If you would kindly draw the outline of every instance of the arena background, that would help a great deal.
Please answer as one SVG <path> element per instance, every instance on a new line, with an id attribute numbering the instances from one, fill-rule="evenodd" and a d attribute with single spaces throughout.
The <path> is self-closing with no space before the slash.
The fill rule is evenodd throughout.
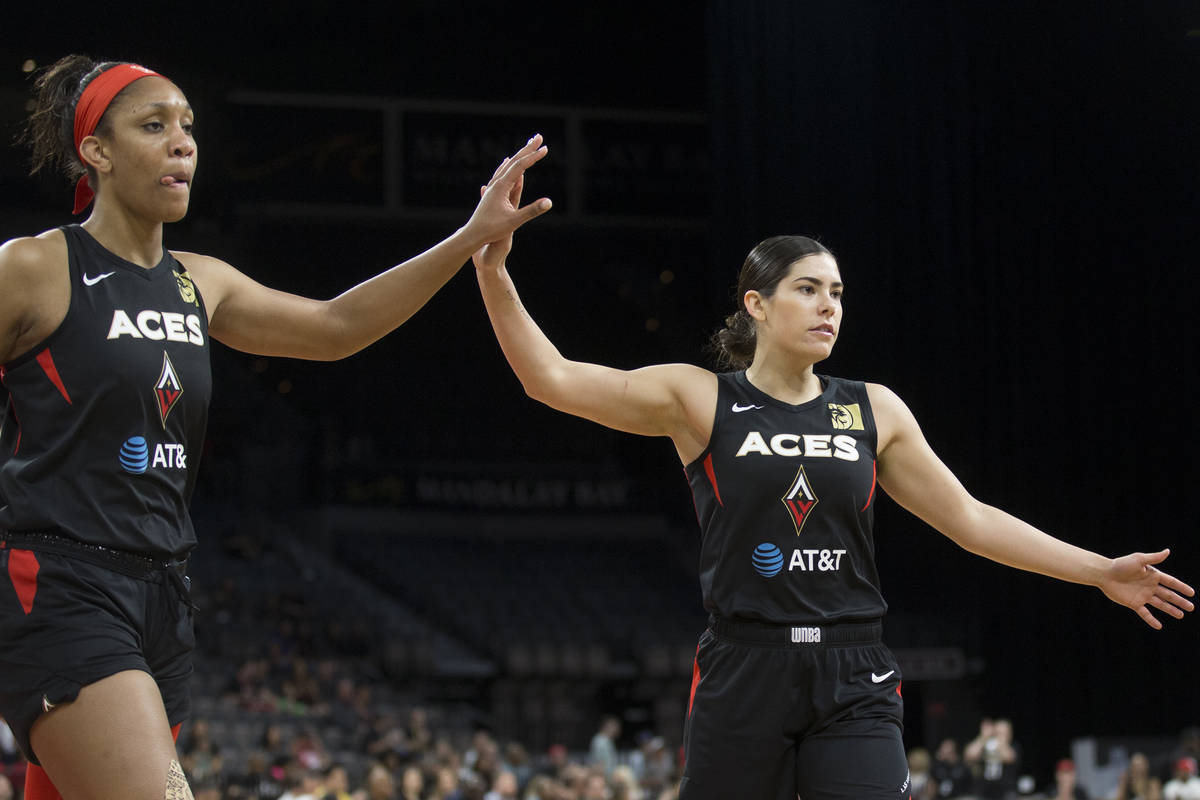
<path id="1" fill-rule="evenodd" d="M 1003 3 L 715 0 L 704 3 L 594 4 L 548 8 L 481 3 L 407 2 L 380 9 L 322 2 L 107 9 L 87 26 L 13 10 L 0 37 L 0 123 L 7 143 L 24 112 L 27 60 L 43 66 L 68 51 L 142 62 L 173 77 L 197 108 L 201 164 L 188 219 L 168 229 L 168 245 L 218 255 L 274 287 L 326 297 L 435 242 L 464 220 L 492 163 L 535 131 L 545 132 L 552 154 L 530 177 L 528 196 L 552 195 L 556 210 L 521 231 L 510 265 L 529 309 L 567 356 L 627 367 L 671 360 L 703 363 L 702 345 L 730 307 L 736 270 L 752 244 L 773 233 L 814 233 L 837 254 L 847 286 L 845 328 L 825 372 L 887 383 L 910 404 L 932 445 L 974 494 L 1075 543 L 1109 554 L 1171 546 L 1167 570 L 1200 584 L 1192 495 L 1196 488 L 1195 334 L 1200 120 L 1200 5 L 1182 0 Z M 427 691 L 479 706 L 519 657 L 472 631 L 473 620 L 508 638 L 513 624 L 555 630 L 555 641 L 620 639 L 631 631 L 604 621 L 612 602 L 652 639 L 669 622 L 671 645 L 686 648 L 704 626 L 693 572 L 697 531 L 688 492 L 670 443 L 615 434 L 552 412 L 525 398 L 494 343 L 468 267 L 402 330 L 357 356 L 332 365 L 254 358 L 214 346 L 215 397 L 196 510 L 203 548 L 258 552 L 292 539 L 390 593 L 424 621 L 459 638 L 484 667 L 479 677 L 419 677 Z M 888 642 L 911 660 L 905 685 L 909 743 L 932 744 L 943 734 L 969 739 L 981 713 L 1011 717 L 1030 770 L 1045 775 L 1076 738 L 1162 737 L 1200 722 L 1196 619 L 1153 631 L 1095 591 L 1018 573 L 969 556 L 882 497 L 877 512 L 878 559 L 890 604 Z M 615 669 L 590 683 L 587 712 L 627 714 L 629 733 L 680 712 L 688 677 L 608 640 Z M 0 236 L 6 239 L 69 221 L 69 191 L 58 177 L 26 178 L 26 152 L 7 144 L 0 152 Z M 475 592 L 476 612 L 448 609 L 445 595 Z M 597 571 L 630 567 L 625 584 Z M 561 737 L 524 730 L 532 744 Z"/>

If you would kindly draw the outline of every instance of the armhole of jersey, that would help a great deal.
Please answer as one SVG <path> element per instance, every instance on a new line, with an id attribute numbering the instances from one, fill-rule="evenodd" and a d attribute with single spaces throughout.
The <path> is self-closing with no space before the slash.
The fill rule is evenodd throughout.
<path id="1" fill-rule="evenodd" d="M 54 337 L 72 315 L 76 308 L 78 297 L 77 284 L 81 282 L 82 271 L 79 266 L 77 254 L 80 250 L 77 231 L 68 231 L 69 226 L 64 226 L 59 230 L 62 230 L 67 250 L 67 262 L 69 285 L 69 298 L 67 315 L 59 326 L 47 339 Z"/>
<path id="2" fill-rule="evenodd" d="M 200 312 L 200 316 L 203 326 L 205 340 L 208 341 L 208 331 L 209 319 L 205 302 L 201 291 L 198 285 L 190 274 L 190 270 L 184 262 L 178 258 L 175 252 L 168 250 L 168 254 L 170 255 L 176 266 L 176 273 L 187 275 L 191 282 Z"/>
<path id="3" fill-rule="evenodd" d="M 67 311 L 60 323 L 44 338 L 36 343 L 25 352 L 5 364 L 0 365 L 6 371 L 11 371 L 27 362 L 36 358 L 39 353 L 51 346 L 65 328 L 70 320 L 78 301 L 76 287 L 76 283 L 79 279 L 77 264 L 73 255 L 75 251 L 72 235 L 68 230 L 69 226 L 60 226 L 57 230 L 61 231 L 64 238 L 67 251 L 68 283 L 69 298 Z"/>
<path id="4" fill-rule="evenodd" d="M 722 412 L 727 400 L 728 373 L 717 373 L 717 392 L 713 423 L 708 442 L 699 455 L 684 467 L 685 474 L 690 476 L 694 470 L 701 469 L 704 462 L 711 454 L 713 443 L 717 435 L 719 425 L 725 417 Z"/>
<path id="5" fill-rule="evenodd" d="M 860 395 L 864 422 L 868 428 L 872 452 L 874 458 L 878 458 L 878 430 L 866 384 L 864 381 L 854 381 L 856 393 Z"/>

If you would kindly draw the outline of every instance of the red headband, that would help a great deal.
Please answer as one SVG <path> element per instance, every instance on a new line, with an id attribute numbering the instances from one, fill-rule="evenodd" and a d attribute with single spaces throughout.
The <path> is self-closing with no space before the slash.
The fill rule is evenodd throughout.
<path id="1" fill-rule="evenodd" d="M 77 155 L 83 160 L 79 148 L 83 139 L 93 134 L 100 120 L 116 95 L 134 81 L 149 76 L 163 76 L 142 66 L 131 64 L 119 64 L 102 72 L 87 85 L 76 105 L 74 119 L 74 142 Z M 76 185 L 74 214 L 82 213 L 94 197 L 94 192 L 90 186 L 86 172 Z"/>

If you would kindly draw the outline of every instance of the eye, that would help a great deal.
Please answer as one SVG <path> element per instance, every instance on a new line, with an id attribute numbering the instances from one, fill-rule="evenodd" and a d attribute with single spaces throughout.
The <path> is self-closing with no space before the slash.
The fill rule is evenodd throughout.
<path id="1" fill-rule="evenodd" d="M 144 124 L 143 127 L 146 131 L 157 132 L 163 130 L 163 125 L 160 121 L 154 120 L 156 121 L 151 121 Z"/>
<path id="2" fill-rule="evenodd" d="M 181 125 L 182 130 L 188 135 L 191 136 L 193 135 L 194 127 L 194 122 L 188 122 Z"/>
<path id="3" fill-rule="evenodd" d="M 801 293 L 810 295 L 815 293 L 815 287 L 809 284 L 800 284 L 798 288 Z"/>
<path id="4" fill-rule="evenodd" d="M 832 297 L 840 301 L 843 296 L 843 290 L 834 290 L 830 293 Z"/>

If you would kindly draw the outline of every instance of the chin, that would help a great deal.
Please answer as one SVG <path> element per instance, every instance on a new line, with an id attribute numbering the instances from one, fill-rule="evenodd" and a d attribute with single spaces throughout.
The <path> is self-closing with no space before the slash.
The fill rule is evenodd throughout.
<path id="1" fill-rule="evenodd" d="M 830 357 L 834 348 L 833 348 L 832 342 L 829 346 L 810 351 L 809 357 L 814 364 L 822 361 Z"/>
<path id="2" fill-rule="evenodd" d="M 188 211 L 188 205 L 184 204 L 181 208 L 175 208 L 165 209 L 162 218 L 162 223 L 173 223 L 182 220 L 186 215 Z"/>

